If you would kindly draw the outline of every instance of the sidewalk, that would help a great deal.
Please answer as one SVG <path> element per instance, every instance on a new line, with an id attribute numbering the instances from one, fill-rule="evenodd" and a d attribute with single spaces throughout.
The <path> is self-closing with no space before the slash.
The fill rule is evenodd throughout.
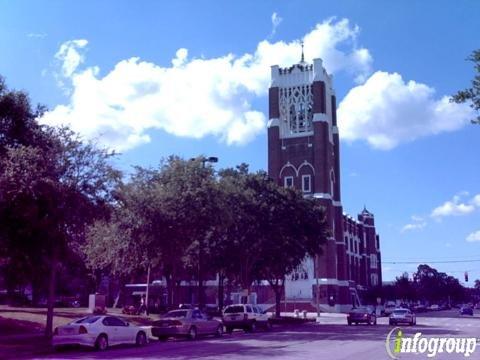
<path id="1" fill-rule="evenodd" d="M 341 313 L 331 313 L 321 312 L 320 314 L 320 318 L 344 318 L 346 319 L 347 314 Z M 316 319 L 317 317 L 317 313 L 315 312 L 310 312 L 306 313 L 306 318 L 309 319 Z M 296 317 L 294 312 L 281 312 L 281 316 L 292 317 Z M 304 316 L 302 312 L 299 312 L 298 315 L 299 318 L 303 318 L 303 316 Z"/>

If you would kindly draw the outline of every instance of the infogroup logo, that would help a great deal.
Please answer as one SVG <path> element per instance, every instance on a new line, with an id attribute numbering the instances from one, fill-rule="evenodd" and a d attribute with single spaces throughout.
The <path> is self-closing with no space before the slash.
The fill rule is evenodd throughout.
<path id="1" fill-rule="evenodd" d="M 400 359 L 402 354 L 408 353 L 421 354 L 426 354 L 427 358 L 432 358 L 441 353 L 456 354 L 463 354 L 464 357 L 470 357 L 470 355 L 474 353 L 477 343 L 477 338 L 456 338 L 452 337 L 448 338 L 442 337 L 423 337 L 421 332 L 417 332 L 413 337 L 406 337 L 400 327 L 394 327 L 388 334 L 386 340 L 386 350 L 388 355 L 393 359 Z"/>

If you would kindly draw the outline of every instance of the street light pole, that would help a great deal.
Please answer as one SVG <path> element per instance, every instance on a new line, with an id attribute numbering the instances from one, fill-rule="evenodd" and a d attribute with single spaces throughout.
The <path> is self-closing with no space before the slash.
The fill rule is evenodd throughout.
<path id="1" fill-rule="evenodd" d="M 199 243 L 198 262 L 198 300 L 199 308 L 202 309 L 204 305 L 204 300 L 203 277 L 203 239 L 198 239 Z M 218 163 L 218 157 L 205 157 L 203 156 L 199 158 L 191 158 L 192 161 L 200 160 L 202 164 L 202 169 L 205 169 L 205 165 L 207 162 L 212 163 Z"/>

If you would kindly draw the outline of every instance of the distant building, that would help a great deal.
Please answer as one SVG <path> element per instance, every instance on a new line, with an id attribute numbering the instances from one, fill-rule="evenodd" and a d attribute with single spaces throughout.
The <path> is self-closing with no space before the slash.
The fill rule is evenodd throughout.
<path id="1" fill-rule="evenodd" d="M 379 239 L 375 229 L 374 215 L 365 208 L 355 219 L 343 213 L 340 189 L 340 173 L 339 136 L 336 114 L 336 100 L 331 77 L 323 67 L 321 59 L 315 59 L 312 64 L 305 63 L 303 53 L 301 62 L 288 68 L 271 67 L 271 84 L 269 92 L 268 155 L 268 175 L 281 186 L 296 188 L 303 192 L 305 196 L 320 199 L 326 209 L 328 223 L 333 235 L 324 247 L 324 253 L 316 259 L 308 259 L 297 271 L 290 275 L 286 285 L 286 304 L 294 303 L 297 308 L 304 307 L 309 308 L 317 302 L 317 277 L 318 279 L 318 299 L 323 311 L 346 311 L 358 302 L 358 291 L 381 284 L 381 259 Z"/>

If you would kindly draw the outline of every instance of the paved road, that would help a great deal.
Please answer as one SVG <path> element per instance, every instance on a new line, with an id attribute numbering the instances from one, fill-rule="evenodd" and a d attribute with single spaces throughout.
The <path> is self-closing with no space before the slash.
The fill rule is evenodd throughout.
<path id="1" fill-rule="evenodd" d="M 207 338 L 193 342 L 182 340 L 172 340 L 165 342 L 153 341 L 143 348 L 129 347 L 114 348 L 102 353 L 86 350 L 72 349 L 50 355 L 49 359 L 78 359 L 82 358 L 101 359 L 138 359 L 157 358 L 178 360 L 201 359 L 257 360 L 265 357 L 277 359 L 380 360 L 388 358 L 385 348 L 385 340 L 388 332 L 392 329 L 387 318 L 381 318 L 377 326 L 360 325 L 347 327 L 345 317 L 323 317 L 321 325 L 313 323 L 295 327 L 277 328 L 270 332 L 261 332 L 250 334 L 237 331 L 230 335 L 224 335 L 221 339 Z M 424 314 L 418 317 L 417 326 L 403 328 L 406 335 L 412 336 L 418 331 L 428 337 L 480 337 L 480 318 L 458 317 L 455 311 Z M 450 354 L 440 354 L 434 359 L 464 359 L 464 355 Z M 401 354 L 399 359 L 427 359 L 426 355 Z M 468 359 L 480 359 L 480 343 L 478 349 Z"/>

